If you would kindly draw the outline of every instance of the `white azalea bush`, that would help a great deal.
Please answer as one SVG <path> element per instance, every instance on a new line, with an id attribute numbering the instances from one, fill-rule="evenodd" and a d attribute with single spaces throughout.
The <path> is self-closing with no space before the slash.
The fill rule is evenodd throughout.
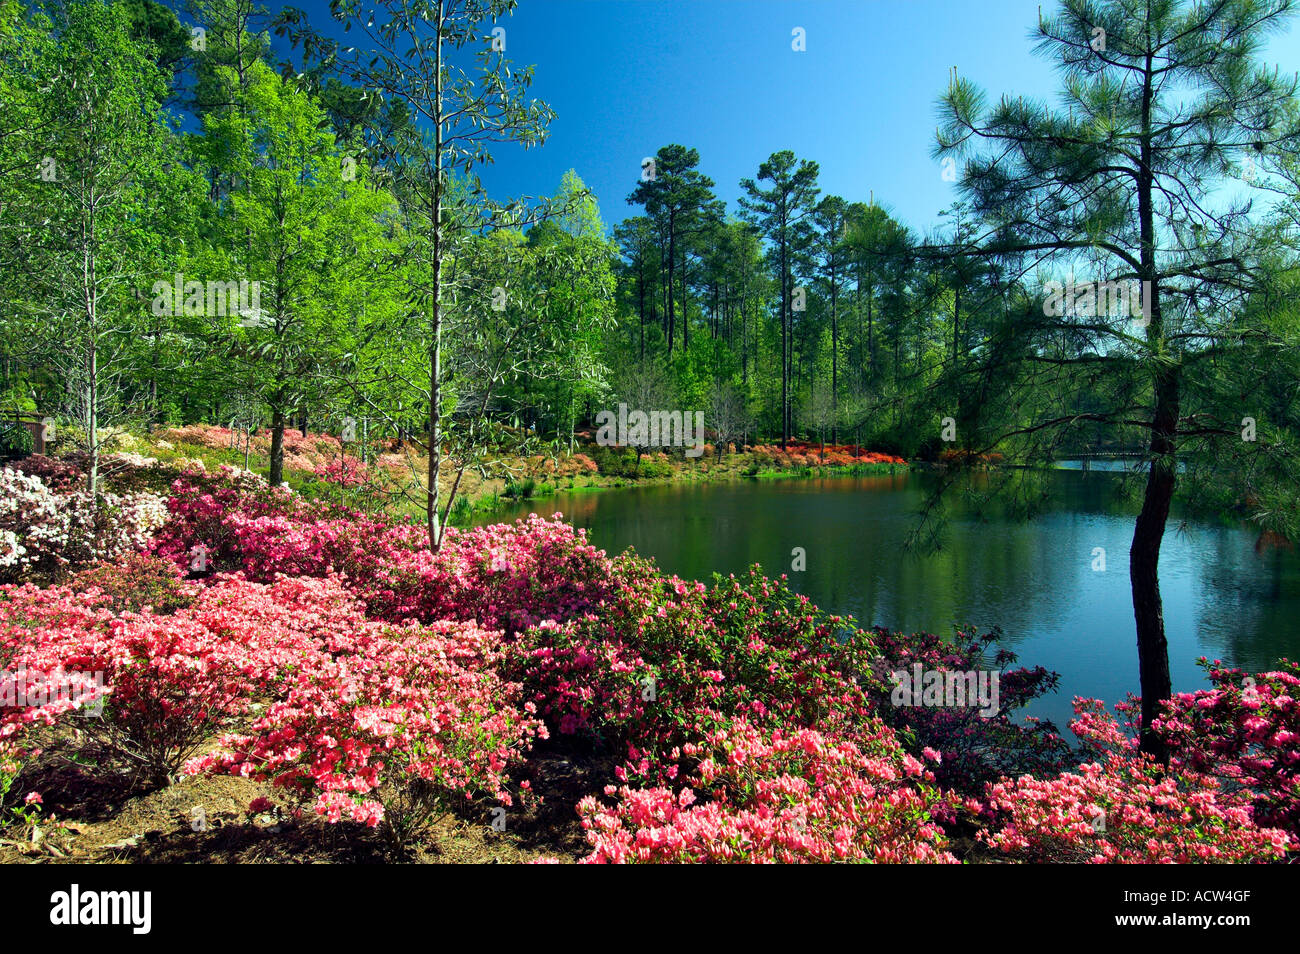
<path id="1" fill-rule="evenodd" d="M 63 494 L 54 493 L 40 478 L 7 467 L 0 470 L 0 582 L 8 582 L 56 574 L 61 570 L 112 559 L 146 546 L 167 518 L 166 499 L 156 494 L 143 492 L 120 496 L 103 492 L 96 501 L 85 489 Z"/>

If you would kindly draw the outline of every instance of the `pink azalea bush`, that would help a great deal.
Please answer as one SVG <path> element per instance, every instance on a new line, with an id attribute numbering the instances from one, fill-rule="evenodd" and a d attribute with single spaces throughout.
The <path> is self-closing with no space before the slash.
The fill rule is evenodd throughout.
<path id="1" fill-rule="evenodd" d="M 586 863 L 671 863 L 694 862 L 767 863 L 856 861 L 955 863 L 941 828 L 930 817 L 941 799 L 922 763 L 903 753 L 889 731 L 882 726 L 859 745 L 809 729 L 760 731 L 742 719 L 710 733 L 700 745 L 687 745 L 685 753 L 700 760 L 697 772 L 684 788 L 605 789 L 616 800 L 609 807 L 590 795 L 578 806 L 592 849 Z"/>
<path id="2" fill-rule="evenodd" d="M 1284 830 L 1260 825 L 1251 807 L 1227 793 L 1216 779 L 1183 766 L 1170 772 L 1137 750 L 1137 746 L 1098 700 L 1076 700 L 1073 731 L 1103 755 L 1074 771 L 1043 779 L 1028 775 L 991 784 L 982 806 L 987 825 L 977 837 L 1015 860 L 1034 862 L 1146 863 L 1232 863 L 1281 861 L 1296 843 Z"/>
<path id="3" fill-rule="evenodd" d="M 189 470 L 173 482 L 167 504 L 169 518 L 152 543 L 151 550 L 188 568 L 196 548 L 202 552 L 205 565 L 223 568 L 235 568 L 240 564 L 234 521 L 251 519 L 264 514 L 281 514 L 291 512 L 302 505 L 288 488 L 270 488 L 264 478 L 247 471 L 239 471 L 223 466 L 218 473 L 210 475 L 195 469 Z"/>
<path id="4" fill-rule="evenodd" d="M 617 561 L 614 577 L 620 594 L 598 613 L 583 614 L 563 623 L 544 623 L 524 633 L 512 649 L 515 669 L 542 714 L 562 733 L 589 733 L 629 748 L 627 771 L 674 777 L 673 751 L 740 716 L 762 726 L 834 726 L 848 735 L 870 712 L 864 689 L 855 679 L 872 651 L 859 632 L 846 632 L 841 618 L 821 614 L 802 597 L 753 570 L 746 578 L 718 578 L 712 587 L 660 575 L 649 562 L 625 557 Z"/>
<path id="5" fill-rule="evenodd" d="M 1175 695 L 1154 725 L 1171 748 L 1173 763 L 1182 770 L 1212 777 L 1251 809 L 1260 824 L 1284 829 L 1294 838 L 1300 838 L 1300 665 L 1283 659 L 1276 670 L 1251 675 L 1202 659 L 1211 681 L 1211 688 Z"/>
<path id="6" fill-rule="evenodd" d="M 441 806 L 458 796 L 466 800 L 482 794 L 506 805 L 512 804 L 506 772 L 530 750 L 534 737 L 546 738 L 546 728 L 519 699 L 519 686 L 504 682 L 493 669 L 500 657 L 499 636 L 468 624 L 444 622 L 427 626 L 363 626 L 331 641 L 329 652 L 286 678 L 285 693 L 247 732 L 224 735 L 221 742 L 228 751 L 193 760 L 187 770 L 224 772 L 267 780 L 314 801 L 314 810 L 331 822 L 350 820 L 373 826 L 386 821 L 388 834 L 399 847 Z"/>
<path id="7" fill-rule="evenodd" d="M 316 477 L 328 483 L 344 488 L 356 487 L 367 483 L 370 479 L 369 468 L 364 462 L 348 454 L 342 454 L 322 465 L 317 465 L 313 470 Z"/>
<path id="8" fill-rule="evenodd" d="M 411 619 L 427 622 L 443 619 L 472 621 L 510 636 L 540 621 L 567 619 L 600 605 L 613 594 L 608 559 L 558 514 L 549 520 L 533 515 L 514 523 L 461 530 L 450 528 L 436 557 L 428 550 L 424 528 L 318 502 L 307 502 L 282 489 L 273 490 L 242 476 L 236 483 L 190 474 L 175 483 L 169 503 L 172 518 L 157 539 L 156 552 L 186 564 L 195 545 L 202 547 L 208 561 L 220 567 L 241 569 L 252 579 L 269 579 L 277 575 L 340 575 L 373 617 L 395 622 Z"/>
<path id="9" fill-rule="evenodd" d="M 293 669 L 318 656 L 342 627 L 367 625 L 353 599 L 333 580 L 283 580 L 265 586 L 232 577 L 203 590 L 193 588 L 193 603 L 168 615 L 114 611 L 114 595 L 96 589 L 0 587 L 0 650 L 7 658 L 6 671 L 40 675 L 39 694 L 28 689 L 28 705 L 5 707 L 0 732 L 16 740 L 36 727 L 51 726 L 74 709 L 94 707 L 103 711 L 78 719 L 75 727 L 153 784 L 164 782 L 228 719 L 244 711 L 255 694 L 271 691 L 285 668 Z"/>

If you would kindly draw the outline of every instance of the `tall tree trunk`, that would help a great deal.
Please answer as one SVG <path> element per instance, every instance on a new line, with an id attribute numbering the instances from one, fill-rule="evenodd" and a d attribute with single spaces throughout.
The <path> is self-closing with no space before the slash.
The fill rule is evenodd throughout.
<path id="1" fill-rule="evenodd" d="M 689 350 L 688 288 L 687 255 L 685 243 L 683 245 L 681 259 L 682 311 L 683 351 Z"/>
<path id="2" fill-rule="evenodd" d="M 959 341 L 961 294 L 961 288 L 959 283 L 955 289 L 954 301 L 953 324 L 953 342 L 952 340 L 953 353 L 952 358 L 955 371 L 957 362 L 959 358 Z"/>
<path id="3" fill-rule="evenodd" d="M 1142 280 L 1149 282 L 1150 311 L 1147 338 L 1151 361 L 1157 363 L 1154 378 L 1154 410 L 1150 448 L 1150 469 L 1142 508 L 1136 523 L 1130 553 L 1130 578 L 1137 635 L 1142 711 L 1141 750 L 1163 760 L 1168 752 L 1150 726 L 1172 691 L 1158 574 L 1159 554 L 1177 477 L 1175 441 L 1180 411 L 1180 389 L 1179 370 L 1173 363 L 1164 364 L 1163 320 L 1157 277 L 1155 242 L 1151 137 L 1151 106 L 1154 93 L 1153 60 L 1148 54 L 1144 79 L 1138 184 L 1138 207 L 1141 243 L 1139 272 Z"/>
<path id="4" fill-rule="evenodd" d="M 639 360 L 644 363 L 645 353 L 645 301 L 644 278 L 644 268 L 642 258 L 643 250 L 638 250 L 637 273 L 638 305 L 640 324 L 640 337 Z"/>
<path id="5" fill-rule="evenodd" d="M 749 357 L 749 347 L 746 305 L 746 296 L 742 293 L 740 303 L 740 318 L 742 346 L 742 384 L 745 388 L 747 397 Z"/>
<path id="6" fill-rule="evenodd" d="M 867 326 L 868 348 L 868 369 L 869 373 L 868 380 L 873 382 L 876 371 L 876 353 L 874 337 L 873 291 L 873 287 L 869 285 L 867 295 Z"/>
<path id="7" fill-rule="evenodd" d="M 668 343 L 668 354 L 671 358 L 674 346 L 675 318 L 674 282 L 675 270 L 675 224 L 670 216 L 669 222 L 668 249 L 667 302 Z"/>
<path id="8" fill-rule="evenodd" d="M 88 359 L 88 379 L 86 387 L 86 423 L 89 454 L 87 477 L 87 488 L 93 502 L 98 499 L 99 485 L 100 444 L 97 438 L 99 412 L 97 335 L 91 335 Z"/>
<path id="9" fill-rule="evenodd" d="M 98 321 L 98 294 L 97 263 L 94 253 L 96 238 L 96 221 L 92 212 L 83 231 L 83 288 L 88 330 L 86 364 L 86 436 L 89 453 L 87 477 L 87 489 L 93 502 L 97 502 L 99 491 L 100 446 L 97 436 L 100 405 L 98 351 L 99 336 Z M 95 190 L 91 190 L 91 202 L 95 200 Z"/>
<path id="10" fill-rule="evenodd" d="M 789 434 L 788 391 L 789 379 L 787 311 L 790 305 L 789 298 L 790 293 L 788 272 L 786 258 L 786 243 L 783 231 L 780 248 L 781 266 L 781 305 L 782 347 L 782 432 L 781 447 L 783 451 L 787 449 Z"/>
<path id="11" fill-rule="evenodd" d="M 434 124 L 434 163 L 430 212 L 432 230 L 433 270 L 429 322 L 430 400 L 428 426 L 427 502 L 426 519 L 430 550 L 436 553 L 440 548 L 442 537 L 439 484 L 441 467 L 441 340 L 442 323 L 441 306 L 442 238 L 441 205 L 443 185 L 441 178 L 443 166 L 441 151 L 442 145 L 441 107 L 442 101 L 442 45 L 439 41 L 435 60 L 437 73 L 439 121 Z"/>
<path id="12" fill-rule="evenodd" d="M 834 266 L 832 264 L 831 275 L 832 319 L 832 388 L 831 392 L 832 404 L 832 445 L 838 445 L 838 339 L 837 293 L 838 291 Z"/>

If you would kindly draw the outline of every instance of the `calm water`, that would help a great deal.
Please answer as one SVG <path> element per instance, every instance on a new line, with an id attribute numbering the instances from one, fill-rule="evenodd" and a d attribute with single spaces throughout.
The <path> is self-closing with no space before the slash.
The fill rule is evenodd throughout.
<path id="1" fill-rule="evenodd" d="M 1042 665 L 1061 674 L 1060 691 L 1035 706 L 1033 713 L 1066 724 L 1073 695 L 1087 695 L 1114 701 L 1138 690 L 1135 633 L 1128 582 L 1128 553 L 1133 525 L 1131 505 L 1116 503 L 1114 473 L 1052 473 L 1053 509 L 1032 521 L 954 513 L 938 553 L 904 552 L 903 545 L 924 496 L 923 475 L 678 485 L 567 494 L 522 504 L 506 516 L 559 511 L 611 554 L 632 547 L 681 577 L 708 580 L 712 572 L 737 573 L 758 562 L 771 576 L 786 572 L 795 588 L 827 611 L 854 616 L 861 624 L 948 633 L 953 623 L 969 622 L 986 629 L 998 624 L 1023 665 Z M 1194 660 L 1202 654 L 1250 669 L 1268 668 L 1278 657 L 1300 658 L 1300 556 L 1293 552 L 1255 551 L 1255 534 L 1243 528 L 1171 521 L 1161 556 L 1161 582 L 1175 691 L 1204 684 Z M 806 550 L 806 571 L 791 572 L 791 550 Z M 1096 547 L 1105 548 L 1106 571 L 1092 570 Z"/>

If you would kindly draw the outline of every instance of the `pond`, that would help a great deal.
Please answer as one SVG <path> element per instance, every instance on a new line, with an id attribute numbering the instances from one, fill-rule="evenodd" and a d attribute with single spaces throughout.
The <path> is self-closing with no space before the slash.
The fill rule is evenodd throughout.
<path id="1" fill-rule="evenodd" d="M 909 471 L 883 476 L 682 484 L 560 495 L 521 503 L 489 520 L 512 519 L 529 511 L 547 515 L 559 511 L 610 554 L 632 547 L 680 577 L 708 580 L 713 572 L 738 573 L 757 562 L 771 575 L 787 574 L 794 588 L 825 610 L 854 617 L 860 624 L 947 633 L 956 622 L 1003 629 L 1007 646 L 1027 665 L 1042 665 L 1061 674 L 1059 692 L 1035 704 L 1030 713 L 1066 725 L 1073 695 L 1092 696 L 1112 703 L 1138 691 L 1136 639 L 1127 571 L 1135 505 L 1116 499 L 1116 473 L 1061 470 L 1043 475 L 1052 487 L 1048 511 L 1029 522 L 1005 515 L 980 517 L 955 507 L 938 552 L 907 551 L 904 546 L 925 496 L 926 475 Z M 1196 689 L 1205 683 L 1195 660 L 1202 655 L 1253 670 L 1269 668 L 1279 657 L 1300 657 L 1300 554 L 1272 549 L 1256 551 L 1256 534 L 1244 527 L 1170 520 L 1161 557 L 1160 572 L 1174 691 Z M 792 550 L 805 549 L 806 570 L 792 571 Z M 1105 570 L 1098 569 L 1098 547 L 1104 550 Z"/>

